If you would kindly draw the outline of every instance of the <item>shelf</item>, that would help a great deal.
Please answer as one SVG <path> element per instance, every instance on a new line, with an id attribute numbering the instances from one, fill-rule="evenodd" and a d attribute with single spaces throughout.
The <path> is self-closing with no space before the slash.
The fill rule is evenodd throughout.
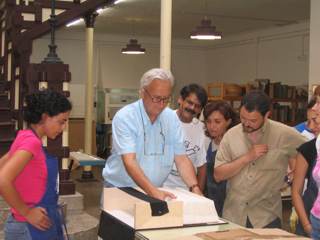
<path id="1" fill-rule="evenodd" d="M 281 98 L 272 98 L 272 102 L 274 103 L 275 102 L 305 102 L 308 100 L 304 99 L 297 99 Z"/>
<path id="2" fill-rule="evenodd" d="M 298 95 L 294 86 L 289 86 L 285 85 L 279 90 L 270 92 L 269 88 L 269 96 L 271 100 L 271 105 L 272 119 L 290 126 L 295 126 L 298 122 L 302 121 L 307 117 L 305 116 L 307 99 L 302 96 Z M 243 95 L 253 89 L 250 84 L 243 85 L 226 83 L 208 83 L 208 101 L 213 101 L 223 100 L 228 102 L 234 109 L 238 111 L 240 107 Z M 276 96 L 285 96 L 274 98 L 272 97 L 274 93 L 284 93 Z M 271 85 L 275 88 L 276 84 L 278 88 L 279 83 Z"/>
<path id="3" fill-rule="evenodd" d="M 229 101 L 240 101 L 242 100 L 242 96 L 231 96 L 217 97 L 209 96 L 208 99 L 210 101 L 224 100 Z"/>

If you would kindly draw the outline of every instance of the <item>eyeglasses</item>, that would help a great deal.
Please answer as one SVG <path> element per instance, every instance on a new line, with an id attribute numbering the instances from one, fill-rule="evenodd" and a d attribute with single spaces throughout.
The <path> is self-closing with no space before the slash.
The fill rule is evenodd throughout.
<path id="1" fill-rule="evenodd" d="M 148 95 L 151 99 L 153 103 L 159 103 L 161 102 L 165 104 L 170 102 L 171 98 L 171 96 L 167 97 L 153 96 L 152 96 L 146 88 L 143 88 L 144 90 Z"/>
<path id="2" fill-rule="evenodd" d="M 192 101 L 188 99 L 185 99 L 186 103 L 190 106 L 194 106 L 194 108 L 199 109 L 201 108 L 201 105 L 197 103 L 195 103 Z"/>
<path id="3" fill-rule="evenodd" d="M 154 132 L 147 135 L 145 129 L 143 124 L 144 136 L 144 155 L 147 156 L 159 156 L 164 155 L 165 145 L 165 135 L 164 135 L 161 122 L 159 122 L 160 129 L 159 134 L 159 136 L 157 131 L 157 130 Z"/>

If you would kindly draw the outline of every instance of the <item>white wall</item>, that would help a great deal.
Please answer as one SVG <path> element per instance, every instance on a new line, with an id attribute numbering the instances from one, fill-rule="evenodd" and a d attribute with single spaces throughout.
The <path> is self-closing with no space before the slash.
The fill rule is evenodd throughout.
<path id="1" fill-rule="evenodd" d="M 208 82 L 233 82 L 244 83 L 252 81 L 256 78 L 267 78 L 274 82 L 281 82 L 292 85 L 308 85 L 308 43 L 309 27 L 308 23 L 302 23 L 300 24 L 292 25 L 285 27 L 280 27 L 263 31 L 258 31 L 231 37 L 217 43 L 210 47 L 207 53 L 207 73 L 209 77 Z"/>
<path id="2" fill-rule="evenodd" d="M 221 41 L 217 41 L 206 46 L 201 42 L 189 40 L 174 40 L 172 48 L 172 71 L 176 79 L 175 97 L 182 86 L 188 83 L 196 82 L 204 86 L 211 82 L 224 82 L 245 83 L 256 78 L 268 78 L 273 82 L 279 81 L 292 85 L 308 85 L 308 68 L 309 22 L 242 34 L 225 38 Z M 122 36 L 95 34 L 94 39 L 94 77 L 95 85 L 100 81 L 100 85 L 106 88 L 139 88 L 139 81 L 142 74 L 148 69 L 159 66 L 159 39 L 139 37 L 139 41 L 148 52 L 144 55 L 134 56 L 121 54 L 121 50 L 128 42 L 128 36 Z M 80 110 L 84 103 L 84 85 L 86 78 L 85 32 L 75 32 L 63 30 L 57 33 L 58 56 L 68 64 L 72 75 L 71 90 L 71 100 L 76 103 L 78 110 L 75 116 L 80 117 L 84 115 Z M 31 62 L 35 63 L 41 62 L 48 52 L 49 36 L 34 41 Z"/>
<path id="3" fill-rule="evenodd" d="M 139 37 L 139 41 L 148 52 L 144 55 L 127 55 L 121 54 L 121 50 L 128 42 L 128 38 L 124 36 L 94 34 L 94 81 L 96 86 L 98 84 L 104 88 L 122 88 L 139 89 L 140 79 L 143 73 L 152 68 L 159 67 L 159 40 L 151 38 Z M 86 79 L 85 32 L 68 32 L 64 30 L 57 32 L 57 51 L 58 55 L 64 63 L 69 64 L 69 69 L 71 73 L 71 99 L 78 110 L 84 105 L 84 87 Z M 184 41 L 181 41 L 173 46 L 172 55 L 172 71 L 176 80 L 175 92 L 178 92 L 183 85 L 193 82 L 197 82 L 205 87 L 207 82 L 206 73 L 204 48 L 201 46 L 198 47 Z M 42 38 L 34 41 L 31 62 L 36 63 L 41 62 L 48 52 L 49 37 L 46 36 Z M 79 117 L 83 116 L 84 112 L 73 110 L 72 117 Z"/>
<path id="4" fill-rule="evenodd" d="M 309 83 L 309 90 L 312 90 L 313 85 L 319 85 L 320 83 L 320 69 L 319 65 L 320 57 L 320 43 L 319 45 L 320 39 L 320 17 L 319 13 L 320 9 L 320 1 L 316 0 L 311 0 L 311 6 L 310 27 L 310 63 L 309 72 L 310 78 Z"/>

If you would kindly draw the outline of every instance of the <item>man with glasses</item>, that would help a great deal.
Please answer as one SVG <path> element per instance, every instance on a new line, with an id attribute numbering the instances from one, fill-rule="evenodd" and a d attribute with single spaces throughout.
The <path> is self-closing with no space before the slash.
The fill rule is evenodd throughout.
<path id="1" fill-rule="evenodd" d="M 120 109 L 113 118 L 112 127 L 113 139 L 112 152 L 111 156 L 107 159 L 103 174 L 105 181 L 105 186 L 128 187 L 134 187 L 139 186 L 149 195 L 155 198 L 162 200 L 175 197 L 173 194 L 159 189 L 171 171 L 174 161 L 182 178 L 187 185 L 195 193 L 201 194 L 193 166 L 191 162 L 186 155 L 183 143 L 183 136 L 179 120 L 175 112 L 167 107 L 171 95 L 174 79 L 170 71 L 155 68 L 148 71 L 141 77 L 140 90 L 141 99 Z"/>
<path id="2" fill-rule="evenodd" d="M 297 152 L 296 148 L 305 142 L 305 138 L 293 128 L 284 124 L 268 119 L 270 115 L 271 100 L 263 91 L 255 90 L 248 93 L 241 101 L 240 114 L 241 123 L 232 128 L 224 135 L 219 147 L 215 160 L 215 165 L 214 176 L 217 182 L 224 180 L 228 180 L 226 198 L 223 209 L 223 217 L 233 222 L 246 227 L 253 228 L 281 228 L 282 214 L 282 206 L 280 189 L 282 188 L 289 164 L 292 171 L 293 169 Z"/>
<path id="3" fill-rule="evenodd" d="M 204 88 L 197 84 L 190 84 L 183 87 L 180 92 L 180 96 L 178 100 L 179 106 L 176 113 L 180 120 L 183 133 L 184 133 L 184 144 L 186 151 L 187 155 L 192 162 L 195 169 L 197 173 L 197 178 L 200 188 L 203 192 L 204 188 L 206 179 L 206 145 L 209 141 L 206 137 L 204 133 L 204 125 L 197 117 L 201 112 L 203 108 L 207 102 L 207 94 Z M 188 186 L 183 182 L 177 169 L 175 164 L 163 186 L 174 188 L 177 187 L 188 189 Z"/>

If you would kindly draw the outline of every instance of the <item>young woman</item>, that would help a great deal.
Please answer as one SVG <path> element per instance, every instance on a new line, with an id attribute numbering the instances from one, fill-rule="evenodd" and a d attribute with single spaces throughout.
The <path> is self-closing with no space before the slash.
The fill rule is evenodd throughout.
<path id="1" fill-rule="evenodd" d="M 57 187 L 58 173 L 58 159 L 48 154 L 43 147 L 41 139 L 45 136 L 51 139 L 55 139 L 62 132 L 66 125 L 71 108 L 71 104 L 66 97 L 59 93 L 49 90 L 45 90 L 26 96 L 26 106 L 24 112 L 24 119 L 28 124 L 28 129 L 19 131 L 16 138 L 10 148 L 9 152 L 0 159 L 0 191 L 3 198 L 11 207 L 11 212 L 5 224 L 5 240 L 41 240 L 48 239 L 60 240 L 64 239 L 63 235 L 61 218 L 57 203 L 58 199 Z"/>
<path id="2" fill-rule="evenodd" d="M 312 176 L 312 170 L 316 162 L 317 153 L 315 143 L 317 139 L 313 139 L 303 144 L 297 149 L 298 153 L 294 172 L 293 183 L 291 191 L 293 205 L 298 216 L 298 222 L 296 228 L 296 234 L 306 236 L 310 236 L 312 228 L 309 218 L 310 214 L 310 211 L 317 196 L 318 189 L 314 180 Z M 315 136 L 319 135 L 320 131 L 320 120 L 318 117 L 318 113 L 313 108 L 316 103 L 316 99 L 312 98 L 308 104 L 307 109 L 307 127 Z M 306 178 L 308 181 L 306 189 L 302 195 L 304 185 Z"/>
<path id="3" fill-rule="evenodd" d="M 312 239 L 320 240 L 320 194 L 319 191 L 317 197 L 314 203 L 312 209 L 311 208 L 310 220 L 312 227 L 311 235 Z M 316 142 L 317 157 L 316 162 L 316 163 L 312 172 L 312 175 L 319 189 L 320 185 L 320 139 L 318 135 Z"/>
<path id="4" fill-rule="evenodd" d="M 213 178 L 214 173 L 214 169 L 215 157 L 217 149 L 223 136 L 229 128 L 234 126 L 239 123 L 239 118 L 233 109 L 227 102 L 223 101 L 217 101 L 209 103 L 205 106 L 203 114 L 204 116 L 205 128 L 206 134 L 211 140 L 207 152 L 207 171 L 206 192 L 206 196 L 214 201 L 217 212 L 220 217 L 222 214 L 223 207 L 226 191 L 226 181 L 218 183 Z"/>

